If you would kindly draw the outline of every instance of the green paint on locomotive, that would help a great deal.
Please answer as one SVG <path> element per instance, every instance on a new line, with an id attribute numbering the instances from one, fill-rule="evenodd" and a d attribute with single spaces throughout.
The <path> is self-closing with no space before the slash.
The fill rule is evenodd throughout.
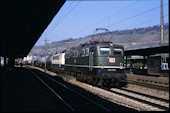
<path id="1" fill-rule="evenodd" d="M 123 63 L 124 57 L 124 50 L 123 46 L 119 45 L 115 45 L 107 43 L 96 43 L 98 44 L 84 45 L 86 46 L 76 48 L 66 52 L 65 55 L 65 71 L 66 71 L 71 74 L 74 74 L 75 78 L 82 81 L 88 81 L 89 83 L 98 84 L 102 85 L 101 84 L 117 86 L 120 84 L 121 80 L 126 78 L 126 76 L 124 73 Z"/>
<path id="2" fill-rule="evenodd" d="M 93 66 L 120 66 L 120 63 L 123 64 L 124 50 L 123 46 L 119 45 L 116 45 L 110 46 L 110 44 L 95 44 L 97 45 L 92 45 L 79 48 L 71 50 L 72 51 L 67 51 L 66 54 L 71 54 L 70 55 L 68 58 L 67 55 L 66 56 L 65 63 L 67 67 L 67 64 L 72 65 L 82 65 L 82 67 L 89 66 L 89 57 L 91 52 L 93 52 Z M 106 48 L 110 49 L 110 53 L 108 54 L 103 54 L 103 55 L 99 52 L 101 52 L 101 48 Z M 115 49 L 120 50 L 122 54 L 114 55 L 114 51 L 113 50 Z M 83 51 L 81 50 L 87 50 L 85 49 L 89 48 L 89 54 L 87 55 L 83 55 Z M 78 51 L 78 56 L 74 56 L 74 52 L 75 52 Z M 109 59 L 114 61 L 110 61 L 109 63 Z M 102 49 L 104 50 L 106 49 Z"/>

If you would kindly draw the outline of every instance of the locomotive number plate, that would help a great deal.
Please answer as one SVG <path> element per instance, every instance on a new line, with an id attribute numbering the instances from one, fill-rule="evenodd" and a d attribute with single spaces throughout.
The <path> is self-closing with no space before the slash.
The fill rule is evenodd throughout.
<path id="1" fill-rule="evenodd" d="M 116 69 L 108 69 L 108 71 L 116 71 Z"/>
<path id="2" fill-rule="evenodd" d="M 115 58 L 111 57 L 113 58 L 109 58 L 109 63 L 115 63 Z"/>

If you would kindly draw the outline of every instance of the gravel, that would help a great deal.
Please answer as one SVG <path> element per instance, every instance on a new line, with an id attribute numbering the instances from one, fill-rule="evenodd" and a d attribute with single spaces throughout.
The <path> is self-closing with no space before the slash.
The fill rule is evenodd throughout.
<path id="1" fill-rule="evenodd" d="M 163 111 L 163 110 L 146 104 L 136 101 L 132 99 L 127 98 L 117 94 L 114 94 L 110 92 L 100 88 L 84 83 L 77 81 L 76 80 L 73 76 L 68 75 L 64 74 L 54 74 L 56 73 L 46 71 L 46 73 L 51 74 L 49 75 L 61 77 L 64 81 L 68 81 L 67 82 L 82 88 L 87 91 L 99 96 L 112 102 L 116 104 L 117 104 L 130 108 L 132 108 L 139 111 Z M 127 89 L 135 91 L 142 93 L 148 94 L 154 96 L 161 97 L 159 98 L 169 99 L 169 92 L 166 92 L 153 89 L 140 86 L 129 84 L 124 88 Z M 40 70 L 43 71 L 44 73 L 44 70 Z"/>
<path id="2" fill-rule="evenodd" d="M 125 86 L 124 89 L 126 89 L 138 92 L 153 96 L 165 99 L 169 100 L 169 92 L 165 91 L 158 90 L 150 88 L 145 87 L 132 84 L 128 84 L 126 88 Z"/>

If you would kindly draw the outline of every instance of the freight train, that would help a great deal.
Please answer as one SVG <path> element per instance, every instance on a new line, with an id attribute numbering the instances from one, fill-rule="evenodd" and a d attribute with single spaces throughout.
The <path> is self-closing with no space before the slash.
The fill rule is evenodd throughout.
<path id="1" fill-rule="evenodd" d="M 49 56 L 46 57 L 46 68 L 55 72 L 61 72 L 73 75 L 76 79 L 80 81 L 90 83 L 88 84 L 107 86 L 107 87 L 114 86 L 119 86 L 122 80 L 126 79 L 126 76 L 124 72 L 123 59 L 124 61 L 124 49 L 122 45 L 115 45 L 109 42 L 104 41 L 102 42 L 95 42 L 87 43 L 71 49 L 64 52 Z M 44 67 L 44 61 L 45 57 L 40 57 L 39 59 L 34 61 L 34 65 Z"/>

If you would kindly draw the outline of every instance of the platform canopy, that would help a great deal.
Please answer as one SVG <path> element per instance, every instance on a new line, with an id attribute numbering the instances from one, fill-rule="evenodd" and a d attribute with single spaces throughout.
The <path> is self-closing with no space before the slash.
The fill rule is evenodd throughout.
<path id="1" fill-rule="evenodd" d="M 21 58 L 22 58 L 28 54 L 36 42 L 52 20 L 53 18 L 58 12 L 65 2 L 65 0 L 1 0 L 0 9 L 1 7 L 0 13 L 1 11 L 1 23 L 0 25 L 1 29 L 0 50 L 0 56 L 6 57 Z"/>
<path id="2" fill-rule="evenodd" d="M 132 48 L 125 49 L 125 56 L 132 55 L 137 55 L 146 56 L 153 55 L 161 53 L 169 53 L 169 43 L 165 43 L 163 44 L 153 44 L 140 46 Z"/>

